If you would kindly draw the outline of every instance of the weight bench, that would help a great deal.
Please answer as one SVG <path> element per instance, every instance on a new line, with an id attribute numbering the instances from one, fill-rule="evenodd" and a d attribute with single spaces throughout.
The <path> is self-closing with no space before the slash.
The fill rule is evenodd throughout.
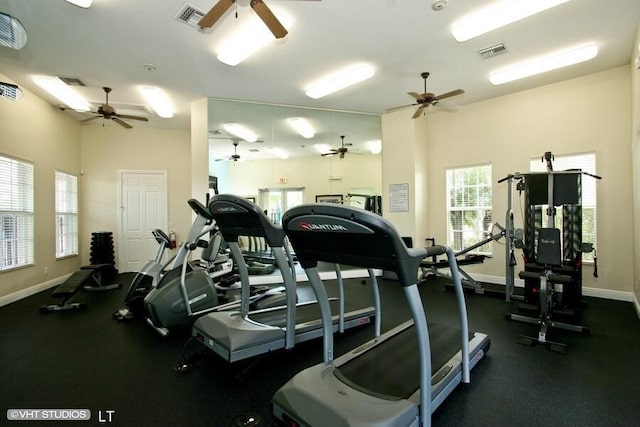
<path id="1" fill-rule="evenodd" d="M 87 284 L 83 285 L 83 289 L 89 291 L 100 291 L 118 289 L 122 287 L 122 284 L 117 283 L 106 285 L 103 282 L 103 278 L 109 277 L 110 278 L 115 277 L 117 271 L 112 264 L 93 264 L 89 265 L 81 266 L 81 271 L 90 271 L 91 273 L 92 284 Z"/>
<path id="2" fill-rule="evenodd" d="M 456 259 L 459 273 L 463 276 L 462 283 L 465 288 L 471 288 L 476 294 L 484 294 L 484 288 L 464 270 L 461 266 L 466 265 L 479 264 L 484 262 L 484 259 L 488 257 L 487 255 L 477 254 L 468 254 L 463 257 L 458 258 L 460 253 L 456 254 Z M 449 268 L 448 260 L 438 260 L 433 258 L 424 259 L 420 264 L 420 276 L 418 280 L 420 282 L 426 280 L 430 275 L 439 276 L 451 279 L 451 276 L 439 272 L 438 269 Z"/>
<path id="3" fill-rule="evenodd" d="M 70 302 L 81 289 L 90 291 L 107 290 L 121 288 L 121 284 L 104 285 L 102 282 L 103 275 L 113 274 L 115 270 L 111 264 L 96 264 L 81 267 L 81 269 L 76 271 L 51 293 L 52 298 L 60 299 L 59 304 L 44 305 L 40 307 L 40 313 L 47 313 L 52 311 L 79 310 L 86 308 L 86 303 L 78 302 Z"/>

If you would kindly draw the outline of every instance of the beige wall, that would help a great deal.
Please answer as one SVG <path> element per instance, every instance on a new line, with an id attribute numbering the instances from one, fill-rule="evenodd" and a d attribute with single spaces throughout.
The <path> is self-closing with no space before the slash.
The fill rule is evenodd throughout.
<path id="1" fill-rule="evenodd" d="M 636 63 L 636 58 L 640 57 L 640 21 L 635 41 L 634 48 L 631 54 L 631 63 L 632 103 L 631 107 L 632 117 L 632 143 L 633 181 L 633 202 L 634 246 L 634 257 L 633 261 L 634 269 L 634 291 L 636 308 L 640 315 L 640 225 L 640 184 L 640 69 L 635 68 L 640 65 L 640 60 Z"/>
<path id="2" fill-rule="evenodd" d="M 192 222 L 191 211 L 186 201 L 191 197 L 190 132 L 185 130 L 157 129 L 137 127 L 127 130 L 115 124 L 109 123 L 104 126 L 95 124 L 81 126 L 81 166 L 83 173 L 80 180 L 81 185 L 82 239 L 82 262 L 88 263 L 91 232 L 98 231 L 112 231 L 114 235 L 116 258 L 118 253 L 118 222 L 119 214 L 118 191 L 118 169 L 142 170 L 167 170 L 168 214 L 168 225 L 177 232 L 178 241 L 186 235 Z M 204 192 L 199 199 L 204 202 Z"/>
<path id="3" fill-rule="evenodd" d="M 491 163 L 494 182 L 510 173 L 528 171 L 530 158 L 540 157 L 546 150 L 558 155 L 587 152 L 596 152 L 597 173 L 604 178 L 597 184 L 599 279 L 593 279 L 591 266 L 585 266 L 583 286 L 631 293 L 633 281 L 633 241 L 632 237 L 631 166 L 629 143 L 631 123 L 630 106 L 631 100 L 629 67 L 625 66 L 584 77 L 467 105 L 457 113 L 433 112 L 418 120 L 427 121 L 426 155 L 423 159 L 427 164 L 428 178 L 426 209 L 426 235 L 435 237 L 437 242 L 446 242 L 445 168 Z M 479 266 L 469 267 L 467 271 L 504 278 L 503 245 L 494 244 L 494 257 Z M 494 220 L 504 224 L 507 192 L 506 183 L 493 185 Z M 515 210 L 516 226 L 522 227 L 517 203 Z M 383 139 L 384 148 L 388 145 Z"/>
<path id="4" fill-rule="evenodd" d="M 408 112 L 402 111 L 382 116 L 384 156 L 349 156 L 344 160 L 315 157 L 310 161 L 290 160 L 272 160 L 253 163 L 228 164 L 228 182 L 221 182 L 221 190 L 246 195 L 257 194 L 257 188 L 305 186 L 308 202 L 317 194 L 346 194 L 354 187 L 373 187 L 383 198 L 385 213 L 404 235 L 412 235 L 418 244 L 424 237 L 433 236 L 440 242 L 445 241 L 445 168 L 491 162 L 494 181 L 512 172 L 527 170 L 529 158 L 540 156 L 545 150 L 560 154 L 595 151 L 597 156 L 597 173 L 604 177 L 598 184 L 598 246 L 600 279 L 593 279 L 589 265 L 585 269 L 585 286 L 607 290 L 630 292 L 635 289 L 636 299 L 640 293 L 640 255 L 634 253 L 633 220 L 640 219 L 640 197 L 632 198 L 640 189 L 639 114 L 640 83 L 636 67 L 625 66 L 603 72 L 466 106 L 457 113 L 436 112 L 412 121 Z M 88 248 L 91 230 L 118 230 L 117 169 L 168 170 L 168 222 L 172 223 L 179 237 L 186 234 L 192 216 L 185 200 L 192 196 L 192 180 L 190 131 L 138 128 L 127 131 L 116 126 L 95 124 L 81 126 L 67 115 L 27 92 L 20 102 L 0 101 L 1 153 L 34 162 L 36 169 L 36 235 L 46 237 L 37 239 L 35 266 L 0 274 L 0 297 L 58 278 L 73 271 L 88 260 Z M 81 205 L 81 257 L 55 261 L 53 245 L 53 172 L 55 168 L 80 175 Z M 388 213 L 388 184 L 410 182 L 410 213 Z M 491 276 L 504 276 L 502 246 L 496 245 L 494 258 L 470 271 Z M 494 189 L 494 220 L 502 222 L 506 205 L 506 186 L 495 184 Z M 635 231 L 635 243 L 640 246 L 640 232 Z M 277 184 L 279 176 L 287 178 L 287 184 Z M 328 176 L 342 176 L 340 181 L 330 181 Z M 382 179 L 376 178 L 382 168 Z"/>
<path id="5" fill-rule="evenodd" d="M 257 196 L 259 188 L 274 188 L 305 187 L 305 202 L 315 202 L 315 195 L 324 194 L 341 194 L 345 196 L 355 188 L 371 187 L 376 194 L 381 194 L 381 155 L 361 154 L 347 154 L 345 158 L 341 160 L 337 157 L 325 157 L 319 156 L 284 159 L 254 160 L 245 162 L 212 162 L 211 167 L 211 173 L 219 177 L 219 189 L 221 193 L 230 193 L 242 196 Z M 279 184 L 279 178 L 286 178 L 286 184 Z M 339 180 L 329 180 L 330 176 L 342 178 Z"/>
<path id="6" fill-rule="evenodd" d="M 28 91 L 24 90 L 24 97 L 17 102 L 0 99 L 0 154 L 28 161 L 34 163 L 35 255 L 35 265 L 16 270 L 0 272 L 0 297 L 21 291 L 37 284 L 53 281 L 78 268 L 81 262 L 79 257 L 72 257 L 60 260 L 55 260 L 55 227 L 54 174 L 56 169 L 72 174 L 79 175 L 80 165 L 80 127 L 78 122 Z M 0 73 L 0 80 L 7 82 L 12 81 Z"/>

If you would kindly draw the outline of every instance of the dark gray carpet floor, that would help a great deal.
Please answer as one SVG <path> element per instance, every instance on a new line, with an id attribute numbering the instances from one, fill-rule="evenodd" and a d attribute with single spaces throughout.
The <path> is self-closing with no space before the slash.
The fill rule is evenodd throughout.
<path id="1" fill-rule="evenodd" d="M 230 365 L 215 356 L 206 354 L 197 360 L 192 373 L 180 375 L 173 371 L 189 335 L 186 330 L 163 338 L 141 321 L 118 323 L 111 318 L 111 313 L 121 306 L 131 275 L 125 274 L 118 278 L 126 286 L 122 289 L 99 293 L 81 292 L 76 299 L 87 302 L 87 311 L 39 314 L 38 306 L 51 302 L 50 290 L 0 308 L 0 409 L 88 408 L 93 412 L 91 422 L 77 422 L 73 425 L 103 425 L 100 420 L 121 426 L 233 426 L 237 416 L 250 414 L 259 417 L 262 426 L 272 425 L 270 399 L 278 388 L 297 372 L 321 361 L 321 341 L 302 344 L 290 351 L 278 351 L 250 361 Z M 549 338 L 568 344 L 567 354 L 552 353 L 543 346 L 529 347 L 517 344 L 519 334 L 536 335 L 535 325 L 506 321 L 503 315 L 516 309 L 498 297 L 467 295 L 470 329 L 491 335 L 491 350 L 472 372 L 472 384 L 459 386 L 433 415 L 433 426 L 640 426 L 640 321 L 631 303 L 588 298 L 582 322 L 592 329 L 591 337 L 563 331 L 552 331 Z M 430 279 L 420 286 L 431 319 L 455 325 L 453 292 L 445 291 L 442 279 Z M 383 302 L 383 330 L 409 317 L 398 282 L 385 280 L 380 282 Z M 372 337 L 372 325 L 336 337 L 336 354 L 340 354 Z M 348 297 L 365 302 L 370 299 L 370 286 L 358 280 L 349 280 Z M 52 425 L 48 423 L 9 422 L 5 413 L 0 413 L 0 425 Z"/>

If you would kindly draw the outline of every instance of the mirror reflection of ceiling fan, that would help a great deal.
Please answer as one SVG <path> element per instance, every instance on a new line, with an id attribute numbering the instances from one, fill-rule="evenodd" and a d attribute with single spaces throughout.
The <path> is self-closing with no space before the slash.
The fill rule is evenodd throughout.
<path id="1" fill-rule="evenodd" d="M 240 138 L 232 138 L 231 137 L 234 148 L 234 153 L 231 155 L 225 158 L 218 158 L 214 160 L 216 161 L 229 160 L 235 162 L 236 162 L 241 159 L 241 157 L 237 152 L 237 148 L 239 144 Z"/>
<path id="2" fill-rule="evenodd" d="M 261 0 L 250 0 L 249 4 L 259 17 L 273 34 L 275 38 L 282 38 L 286 36 L 288 32 L 279 20 L 275 16 L 269 7 Z M 219 0 L 203 17 L 198 23 L 198 26 L 202 29 L 211 27 L 235 4 L 237 0 Z"/>
<path id="3" fill-rule="evenodd" d="M 420 94 L 413 92 L 408 92 L 409 95 L 416 99 L 416 103 L 390 109 L 389 111 L 407 107 L 411 105 L 417 105 L 419 106 L 412 117 L 414 119 L 420 116 L 427 107 L 437 105 L 442 108 L 453 111 L 457 111 L 459 108 L 458 106 L 441 104 L 440 101 L 444 99 L 463 94 L 466 93 L 461 89 L 457 89 L 443 94 L 437 95 L 427 92 L 426 87 L 426 81 L 430 74 L 429 72 L 424 72 L 420 74 L 424 81 L 424 93 Z"/>
<path id="4" fill-rule="evenodd" d="M 96 114 L 96 116 L 81 120 L 81 122 L 86 122 L 91 121 L 98 118 L 103 118 L 107 120 L 112 120 L 124 127 L 128 129 L 133 127 L 128 123 L 121 119 L 137 120 L 146 122 L 149 120 L 145 117 L 130 115 L 118 114 L 116 110 L 109 103 L 109 93 L 113 90 L 108 87 L 103 87 L 106 97 L 105 104 L 101 105 L 96 112 L 91 112 L 92 114 Z"/>
<path id="5" fill-rule="evenodd" d="M 344 140 L 345 136 L 341 134 L 340 139 L 341 137 L 341 147 L 333 149 L 330 149 L 330 151 L 326 153 L 320 154 L 323 156 L 332 156 L 338 154 L 340 159 L 343 159 L 347 153 L 348 151 L 349 153 L 347 146 L 345 146 L 345 144 Z"/>

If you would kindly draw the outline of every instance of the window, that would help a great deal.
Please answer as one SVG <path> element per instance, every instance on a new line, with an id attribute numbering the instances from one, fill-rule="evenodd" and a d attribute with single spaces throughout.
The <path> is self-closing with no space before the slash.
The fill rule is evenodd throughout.
<path id="1" fill-rule="evenodd" d="M 595 248 L 597 241 L 596 191 L 597 179 L 582 175 L 582 242 L 593 243 Z M 579 154 L 558 156 L 554 155 L 553 166 L 554 171 L 561 171 L 571 169 L 578 169 L 591 174 L 596 174 L 596 162 L 595 153 Z M 530 170 L 533 172 L 546 172 L 546 163 L 539 158 L 530 159 Z M 556 227 L 562 230 L 562 215 L 556 215 L 555 219 L 556 223 Z M 583 254 L 583 260 L 593 261 L 593 253 Z"/>
<path id="2" fill-rule="evenodd" d="M 32 164 L 14 159 L 0 156 L 0 219 L 1 223 L 0 240 L 0 271 L 27 265 L 34 263 L 34 192 L 33 177 L 34 173 Z"/>
<path id="3" fill-rule="evenodd" d="M 77 178 L 76 176 L 57 171 L 55 173 L 55 217 L 56 239 L 56 257 L 58 258 L 78 254 L 78 237 Z"/>
<path id="4" fill-rule="evenodd" d="M 492 195 L 491 164 L 470 167 L 447 169 L 446 173 L 447 199 L 447 243 L 455 251 L 459 251 L 485 239 L 488 233 L 491 233 L 492 223 Z M 478 253 L 491 254 L 492 250 L 490 242 L 476 249 Z"/>
<path id="5" fill-rule="evenodd" d="M 282 214 L 292 207 L 302 204 L 304 200 L 304 188 L 284 188 L 282 189 L 260 189 L 260 206 L 266 208 L 268 216 L 274 224 L 280 224 L 281 222 Z"/>

